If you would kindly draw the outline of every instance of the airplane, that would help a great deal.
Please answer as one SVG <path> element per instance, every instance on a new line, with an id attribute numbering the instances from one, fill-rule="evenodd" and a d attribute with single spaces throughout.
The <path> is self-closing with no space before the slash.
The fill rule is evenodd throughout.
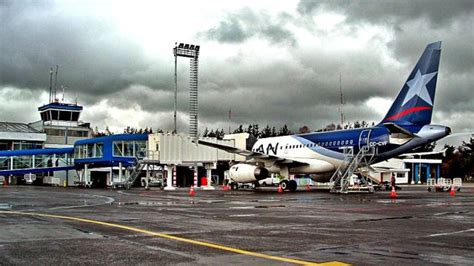
<path id="1" fill-rule="evenodd" d="M 360 162 L 357 168 L 389 159 L 408 152 L 449 135 L 451 131 L 450 127 L 439 125 L 432 125 L 431 121 L 440 59 L 441 41 L 428 44 L 383 120 L 374 127 L 343 130 L 327 132 L 317 132 L 259 139 L 253 146 L 251 150 L 244 150 L 219 144 L 198 140 L 200 144 L 220 149 L 248 157 L 246 162 L 232 165 L 229 171 L 230 178 L 236 183 L 254 183 L 268 177 L 269 173 L 276 173 L 284 177 L 281 185 L 283 189 L 296 190 L 297 184 L 295 180 L 289 180 L 289 176 L 293 174 L 311 174 L 317 182 L 327 181 L 337 170 L 348 166 L 352 161 L 347 159 L 347 154 L 357 154 L 366 153 L 365 160 Z"/>

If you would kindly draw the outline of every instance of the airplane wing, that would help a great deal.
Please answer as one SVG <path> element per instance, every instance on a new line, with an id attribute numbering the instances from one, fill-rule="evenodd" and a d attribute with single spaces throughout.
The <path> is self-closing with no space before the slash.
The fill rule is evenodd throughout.
<path id="1" fill-rule="evenodd" d="M 283 165 L 307 165 L 308 163 L 292 159 L 288 159 L 276 156 L 259 153 L 247 150 L 237 148 L 229 146 L 216 143 L 209 142 L 201 140 L 198 140 L 198 144 L 204 145 L 226 151 L 232 153 L 240 155 L 253 159 L 257 161 L 271 161 L 278 164 Z"/>

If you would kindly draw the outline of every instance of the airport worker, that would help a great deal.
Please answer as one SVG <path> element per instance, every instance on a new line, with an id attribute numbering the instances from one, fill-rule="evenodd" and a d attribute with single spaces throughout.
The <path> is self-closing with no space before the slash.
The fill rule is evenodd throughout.
<path id="1" fill-rule="evenodd" d="M 391 187 L 394 188 L 395 186 L 396 181 L 395 176 L 394 172 L 393 174 L 392 172 L 391 181 Z"/>

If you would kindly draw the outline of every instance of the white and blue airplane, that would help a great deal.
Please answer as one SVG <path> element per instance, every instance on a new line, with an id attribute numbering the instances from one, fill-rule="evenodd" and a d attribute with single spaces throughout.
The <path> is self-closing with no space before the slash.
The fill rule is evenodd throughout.
<path id="1" fill-rule="evenodd" d="M 281 186 L 296 191 L 297 182 L 289 179 L 290 174 L 312 174 L 317 182 L 327 180 L 337 170 L 348 165 L 347 154 L 348 150 L 353 154 L 357 154 L 362 149 L 373 151 L 366 166 L 406 153 L 416 148 L 445 137 L 451 133 L 451 129 L 447 126 L 431 125 L 432 112 L 434 100 L 440 59 L 441 42 L 434 42 L 427 46 L 399 93 L 385 117 L 378 125 L 370 128 L 363 128 L 326 132 L 311 133 L 259 139 L 249 151 L 203 141 L 198 143 L 245 156 L 249 159 L 244 163 L 239 163 L 232 166 L 229 171 L 230 178 L 235 182 L 242 183 L 256 182 L 267 177 L 271 173 L 277 173 L 285 178 Z"/>

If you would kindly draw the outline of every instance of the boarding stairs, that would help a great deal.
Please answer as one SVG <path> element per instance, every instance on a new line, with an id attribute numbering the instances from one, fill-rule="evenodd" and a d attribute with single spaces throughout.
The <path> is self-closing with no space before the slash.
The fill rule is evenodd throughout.
<path id="1" fill-rule="evenodd" d="M 374 147 L 362 146 L 355 156 L 351 153 L 345 153 L 344 162 L 340 165 L 332 176 L 330 180 L 331 188 L 330 193 L 349 193 L 350 180 L 354 173 L 356 173 L 361 166 L 368 166 L 370 161 L 374 156 L 376 152 Z M 360 185 L 368 185 L 367 180 L 363 179 Z"/>
<path id="2" fill-rule="evenodd" d="M 134 164 L 131 168 L 130 174 L 126 178 L 124 181 L 120 182 L 121 181 L 113 182 L 112 186 L 114 189 L 121 188 L 130 189 L 137 179 L 144 168 L 146 164 L 143 160 L 141 160 L 137 159 L 136 164 Z"/>

